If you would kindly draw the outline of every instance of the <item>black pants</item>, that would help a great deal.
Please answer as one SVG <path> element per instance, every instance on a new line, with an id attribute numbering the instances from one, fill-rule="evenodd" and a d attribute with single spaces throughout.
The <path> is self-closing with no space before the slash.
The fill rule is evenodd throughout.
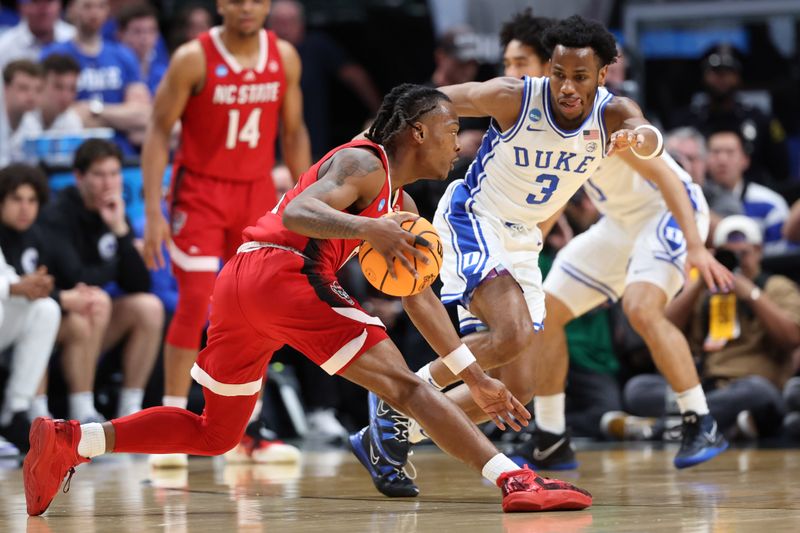
<path id="1" fill-rule="evenodd" d="M 573 364 L 569 367 L 566 391 L 566 421 L 574 435 L 595 438 L 603 438 L 599 425 L 602 415 L 609 411 L 617 411 L 622 409 L 621 388 L 615 375 L 598 373 L 582 369 Z"/>
<path id="2" fill-rule="evenodd" d="M 774 435 L 779 431 L 785 408 L 781 392 L 774 384 L 765 378 L 753 375 L 738 379 L 724 386 L 717 387 L 711 386 L 706 387 L 706 396 L 709 409 L 723 432 L 729 429 L 736 423 L 737 415 L 742 411 L 751 411 L 761 435 Z M 624 398 L 627 411 L 637 416 L 660 417 L 665 415 L 667 394 L 669 386 L 664 378 L 657 374 L 643 374 L 633 378 L 625 385 Z"/>

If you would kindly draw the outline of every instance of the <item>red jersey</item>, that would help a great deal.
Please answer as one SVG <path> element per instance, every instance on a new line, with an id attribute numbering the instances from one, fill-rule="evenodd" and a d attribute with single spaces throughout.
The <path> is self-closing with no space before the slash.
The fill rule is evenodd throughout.
<path id="1" fill-rule="evenodd" d="M 175 163 L 197 173 L 230 180 L 247 181 L 270 178 L 275 157 L 274 150 L 278 127 L 280 110 L 285 90 L 285 75 L 277 44 L 277 37 L 271 32 L 260 30 L 260 54 L 256 69 L 244 69 L 225 48 L 219 35 L 220 28 L 216 27 L 198 37 L 204 52 L 206 64 L 205 82 L 201 91 L 189 98 L 181 119 L 182 127 L 180 144 Z"/>
<path id="2" fill-rule="evenodd" d="M 368 140 L 356 140 L 334 148 L 302 175 L 293 189 L 286 193 L 275 208 L 260 218 L 255 225 L 245 229 L 243 233 L 244 241 L 258 241 L 288 247 L 300 252 L 314 264 L 315 269 L 321 269 L 331 272 L 338 271 L 357 250 L 361 241 L 357 239 L 315 239 L 287 230 L 282 222 L 283 211 L 288 204 L 305 189 L 317 181 L 320 167 L 335 154 L 342 149 L 354 147 L 369 147 L 379 154 L 386 173 L 386 180 L 379 193 L 369 206 L 357 215 L 372 218 L 377 218 L 390 212 L 393 208 L 402 209 L 402 189 L 397 189 L 393 200 L 388 160 L 383 147 Z"/>

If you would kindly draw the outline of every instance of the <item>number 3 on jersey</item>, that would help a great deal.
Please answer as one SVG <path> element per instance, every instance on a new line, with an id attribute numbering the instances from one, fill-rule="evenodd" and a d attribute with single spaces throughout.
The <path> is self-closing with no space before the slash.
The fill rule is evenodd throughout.
<path id="1" fill-rule="evenodd" d="M 261 108 L 254 108 L 242 126 L 239 130 L 240 116 L 240 112 L 237 108 L 229 110 L 229 119 L 225 147 L 228 149 L 235 149 L 237 142 L 242 142 L 247 143 L 250 148 L 256 148 L 260 137 L 259 124 L 260 122 Z"/>
<path id="2" fill-rule="evenodd" d="M 543 185 L 540 191 L 540 195 L 531 193 L 526 198 L 526 202 L 529 204 L 542 204 L 548 201 L 557 188 L 559 181 L 558 176 L 551 174 L 541 174 L 536 177 L 535 182 Z"/>

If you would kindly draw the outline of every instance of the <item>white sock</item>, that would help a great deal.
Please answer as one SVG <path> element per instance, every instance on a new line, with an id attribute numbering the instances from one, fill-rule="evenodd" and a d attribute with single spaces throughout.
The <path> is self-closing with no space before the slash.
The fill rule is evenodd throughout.
<path id="1" fill-rule="evenodd" d="M 709 413 L 705 394 L 700 384 L 699 384 L 681 393 L 677 393 L 676 398 L 681 414 L 692 411 L 700 415 L 705 415 Z"/>
<path id="2" fill-rule="evenodd" d="M 249 420 L 248 423 L 256 421 L 260 416 L 262 408 L 262 399 L 258 399 L 254 407 L 253 412 L 252 412 Z"/>
<path id="3" fill-rule="evenodd" d="M 564 434 L 566 428 L 565 419 L 565 393 L 543 396 L 536 396 L 534 399 L 534 415 L 536 427 L 540 430 L 558 435 Z"/>
<path id="4" fill-rule="evenodd" d="M 94 405 L 93 393 L 90 391 L 88 392 L 73 393 L 69 394 L 69 406 L 70 418 L 78 420 L 84 420 L 97 415 L 97 412 Z"/>
<path id="5" fill-rule="evenodd" d="M 188 397 L 176 396 L 169 396 L 167 395 L 162 397 L 162 406 L 175 407 L 185 409 L 187 408 L 188 401 Z"/>
<path id="6" fill-rule="evenodd" d="M 425 433 L 423 429 L 415 419 L 409 419 L 409 424 L 408 439 L 411 444 L 416 444 L 423 441 L 428 440 L 430 437 Z"/>
<path id="7" fill-rule="evenodd" d="M 502 473 L 516 470 L 520 470 L 520 467 L 504 454 L 500 453 L 491 458 L 483 467 L 481 472 L 484 478 L 496 485 L 497 480 Z"/>
<path id="8" fill-rule="evenodd" d="M 91 458 L 105 453 L 106 442 L 104 430 L 100 423 L 81 424 L 81 437 L 78 446 L 77 452 L 81 457 Z"/>
<path id="9" fill-rule="evenodd" d="M 416 373 L 417 376 L 424 381 L 429 383 L 438 390 L 441 390 L 445 387 L 440 385 L 434 380 L 430 371 L 430 362 L 419 369 Z"/>
<path id="10" fill-rule="evenodd" d="M 31 421 L 38 417 L 52 418 L 52 415 L 49 410 L 48 403 L 48 399 L 47 395 L 36 395 L 33 399 L 31 406 L 28 412 L 28 416 Z"/>
<path id="11" fill-rule="evenodd" d="M 144 393 L 144 390 L 140 388 L 122 388 L 120 394 L 117 413 L 117 417 L 119 418 L 133 414 L 139 411 L 141 412 Z"/>

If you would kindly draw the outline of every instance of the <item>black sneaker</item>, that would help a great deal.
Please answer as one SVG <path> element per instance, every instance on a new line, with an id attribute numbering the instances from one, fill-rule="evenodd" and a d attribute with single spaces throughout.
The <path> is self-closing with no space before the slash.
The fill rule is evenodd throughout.
<path id="1" fill-rule="evenodd" d="M 21 454 L 26 454 L 30 448 L 29 435 L 31 424 L 25 411 L 14 413 L 13 417 L 8 425 L 0 427 L 0 435 L 16 446 Z"/>
<path id="2" fill-rule="evenodd" d="M 710 414 L 700 415 L 688 410 L 682 417 L 682 438 L 680 448 L 674 460 L 674 465 L 679 469 L 693 466 L 712 459 L 728 448 L 728 443 L 720 431 L 716 422 Z"/>
<path id="3" fill-rule="evenodd" d="M 410 453 L 410 444 L 408 440 L 409 419 L 370 392 L 369 401 L 370 425 L 349 437 L 351 449 L 370 475 L 376 488 L 383 494 L 390 497 L 416 497 L 419 493 L 419 489 L 405 471 Z"/>
<path id="4" fill-rule="evenodd" d="M 528 441 L 514 447 L 508 455 L 515 463 L 521 466 L 528 465 L 536 469 L 545 470 L 571 470 L 576 469 L 578 465 L 568 432 L 559 435 L 536 429 L 532 432 L 526 434 L 530 436 Z"/>

